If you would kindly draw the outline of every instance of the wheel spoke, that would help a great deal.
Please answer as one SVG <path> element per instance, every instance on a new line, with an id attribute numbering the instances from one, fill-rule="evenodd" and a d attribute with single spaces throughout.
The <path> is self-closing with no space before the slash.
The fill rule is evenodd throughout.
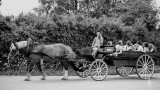
<path id="1" fill-rule="evenodd" d="M 136 66 L 140 66 L 142 67 L 144 66 L 139 64 Z"/>
<path id="2" fill-rule="evenodd" d="M 148 57 L 146 61 L 146 65 L 148 62 L 148 60 L 151 58 Z"/>
<path id="3" fill-rule="evenodd" d="M 98 62 L 95 63 L 97 69 L 99 67 L 98 64 Z"/>
<path id="4" fill-rule="evenodd" d="M 120 73 L 124 72 L 123 71 L 123 67 L 121 67 L 122 69 L 121 68 Z"/>
<path id="5" fill-rule="evenodd" d="M 153 67 L 155 65 L 151 64 L 153 65 L 147 65 L 147 67 Z"/>
<path id="6" fill-rule="evenodd" d="M 98 72 L 95 72 L 97 71 L 93 72 L 90 74 L 94 75 Z"/>
<path id="7" fill-rule="evenodd" d="M 97 67 L 93 64 L 92 66 L 96 69 Z"/>
<path id="8" fill-rule="evenodd" d="M 95 76 L 98 76 L 98 73 L 96 71 Z"/>
<path id="9" fill-rule="evenodd" d="M 100 69 L 104 70 L 107 69 L 105 68 L 107 67 L 104 67 Z"/>
<path id="10" fill-rule="evenodd" d="M 140 61 L 142 60 L 142 64 L 144 64 L 144 59 L 143 57 Z"/>
<path id="11" fill-rule="evenodd" d="M 140 59 L 139 61 L 141 64 L 142 66 L 143 64 L 143 63 Z"/>
<path id="12" fill-rule="evenodd" d="M 143 67 L 142 70 L 138 73 L 140 74 L 144 71 Z"/>
<path id="13" fill-rule="evenodd" d="M 146 57 L 148 56 L 144 56 L 144 65 L 146 62 Z"/>
<path id="14" fill-rule="evenodd" d="M 104 75 L 106 74 L 101 72 L 100 71 L 101 75 L 105 76 Z"/>
<path id="15" fill-rule="evenodd" d="M 150 75 L 152 73 L 148 68 L 147 70 L 149 73 Z"/>
<path id="16" fill-rule="evenodd" d="M 104 65 L 105 66 L 104 62 L 101 66 L 101 69 Z"/>
<path id="17" fill-rule="evenodd" d="M 99 66 L 97 67 L 101 67 L 101 62 L 99 62 Z"/>
<path id="18" fill-rule="evenodd" d="M 129 69 L 130 68 L 125 67 L 125 72 L 126 74 L 124 75 L 128 75 Z"/>
<path id="19" fill-rule="evenodd" d="M 146 68 L 145 73 L 146 71 L 145 76 L 146 74 L 145 79 L 148 79 L 150 76 L 148 72 L 147 73 L 147 69 Z"/>
<path id="20" fill-rule="evenodd" d="M 148 65 L 153 61 L 151 59 L 148 64 L 147 62 L 147 66 Z"/>

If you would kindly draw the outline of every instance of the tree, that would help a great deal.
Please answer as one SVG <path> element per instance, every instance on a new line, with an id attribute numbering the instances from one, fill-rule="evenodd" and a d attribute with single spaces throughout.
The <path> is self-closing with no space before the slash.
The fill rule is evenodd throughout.
<path id="1" fill-rule="evenodd" d="M 40 4 L 40 6 L 39 7 L 34 9 L 34 10 L 40 14 L 49 15 L 51 15 L 55 13 L 58 14 L 72 14 L 76 12 L 78 5 L 78 1 L 76 0 L 39 0 Z"/>

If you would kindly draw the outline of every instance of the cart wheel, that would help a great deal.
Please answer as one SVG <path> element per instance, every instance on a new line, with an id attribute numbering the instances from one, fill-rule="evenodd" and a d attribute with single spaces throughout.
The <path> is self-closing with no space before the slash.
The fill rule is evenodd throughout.
<path id="1" fill-rule="evenodd" d="M 127 76 L 132 72 L 133 68 L 134 67 L 128 67 L 122 66 L 120 67 L 116 67 L 116 70 L 119 75 L 125 77 Z"/>
<path id="2" fill-rule="evenodd" d="M 108 67 L 106 63 L 103 61 L 97 60 L 93 62 L 92 63 L 90 67 L 90 74 L 93 79 L 97 81 L 100 81 L 105 79 L 108 73 Z"/>
<path id="3" fill-rule="evenodd" d="M 79 69 L 86 69 L 82 72 L 76 71 L 77 75 L 82 78 L 85 78 L 89 76 L 90 74 L 89 70 L 90 64 L 86 62 L 77 62 L 76 65 Z"/>
<path id="4" fill-rule="evenodd" d="M 142 79 L 150 79 L 152 76 L 154 72 L 154 62 L 151 56 L 147 55 L 143 55 L 139 57 L 136 64 L 136 69 L 138 76 Z"/>

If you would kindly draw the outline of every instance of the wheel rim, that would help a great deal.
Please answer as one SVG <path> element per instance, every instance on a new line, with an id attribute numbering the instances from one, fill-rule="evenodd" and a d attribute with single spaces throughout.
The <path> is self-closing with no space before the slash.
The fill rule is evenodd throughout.
<path id="1" fill-rule="evenodd" d="M 132 72 L 133 68 L 134 67 L 128 67 L 123 66 L 119 67 L 116 67 L 116 70 L 119 75 L 124 77 L 127 76 Z"/>
<path id="2" fill-rule="evenodd" d="M 154 72 L 154 62 L 152 58 L 148 55 L 144 55 L 138 58 L 136 68 L 138 76 L 142 79 L 150 79 L 152 76 Z"/>
<path id="3" fill-rule="evenodd" d="M 82 72 L 77 71 L 77 73 L 76 71 L 77 75 L 83 78 L 85 78 L 90 75 L 89 66 L 91 65 L 87 64 L 89 63 L 83 62 L 81 67 L 78 68 L 80 69 L 84 69 L 84 68 L 86 69 Z M 77 63 L 77 66 L 79 66 L 79 63 Z"/>
<path id="4" fill-rule="evenodd" d="M 99 81 L 100 81 L 106 78 L 108 72 L 108 68 L 107 64 L 103 61 L 94 61 L 91 66 L 90 68 L 91 76 L 94 80 Z"/>

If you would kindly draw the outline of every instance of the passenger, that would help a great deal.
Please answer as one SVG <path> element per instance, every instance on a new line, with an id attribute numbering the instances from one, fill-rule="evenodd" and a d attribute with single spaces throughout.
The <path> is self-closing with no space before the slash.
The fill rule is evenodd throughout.
<path id="1" fill-rule="evenodd" d="M 142 46 L 143 46 L 143 51 L 144 53 L 149 52 L 148 45 L 147 41 L 146 43 L 145 41 Z"/>
<path id="2" fill-rule="evenodd" d="M 92 43 L 93 54 L 92 52 L 93 57 L 96 57 L 97 53 L 100 49 L 100 46 L 103 45 L 103 38 L 100 32 L 97 32 L 97 37 L 95 37 Z"/>
<path id="3" fill-rule="evenodd" d="M 108 41 L 107 43 L 106 52 L 110 52 L 113 53 L 114 49 L 113 42 L 112 41 Z"/>
<path id="4" fill-rule="evenodd" d="M 157 49 L 154 42 L 150 42 L 149 45 L 149 52 L 157 52 Z"/>
<path id="5" fill-rule="evenodd" d="M 126 41 L 126 45 L 123 47 L 123 51 L 135 51 L 135 47 L 134 46 L 131 42 L 132 41 L 127 40 L 129 41 Z"/>
<path id="6" fill-rule="evenodd" d="M 118 54 L 121 54 L 123 50 L 123 44 L 122 40 L 119 40 L 117 43 L 116 47 L 115 45 L 116 52 L 112 54 L 115 56 L 118 56 Z"/>
<path id="7" fill-rule="evenodd" d="M 138 41 L 135 45 L 135 51 L 139 51 L 143 52 L 143 48 L 141 42 Z"/>

